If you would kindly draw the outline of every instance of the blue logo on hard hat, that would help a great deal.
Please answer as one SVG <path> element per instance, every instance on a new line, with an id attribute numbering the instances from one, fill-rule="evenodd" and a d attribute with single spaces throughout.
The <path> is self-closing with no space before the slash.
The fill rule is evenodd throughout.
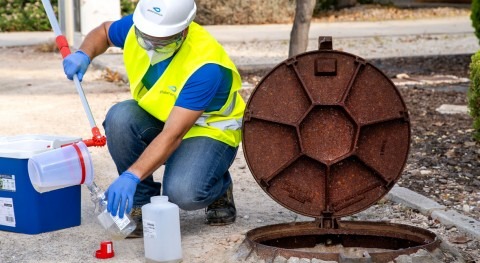
<path id="1" fill-rule="evenodd" d="M 162 17 L 164 15 L 161 12 L 161 8 L 157 7 L 153 7 L 150 9 L 151 8 L 147 9 L 147 12 L 149 12 L 158 16 Z"/>

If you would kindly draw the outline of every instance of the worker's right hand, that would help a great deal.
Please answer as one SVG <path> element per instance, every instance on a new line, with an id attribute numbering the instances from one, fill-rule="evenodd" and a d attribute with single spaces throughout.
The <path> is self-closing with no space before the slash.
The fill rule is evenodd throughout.
<path id="1" fill-rule="evenodd" d="M 79 80 L 82 81 L 84 75 L 90 63 L 90 59 L 89 56 L 82 51 L 80 50 L 79 50 L 74 53 L 67 56 L 63 61 L 63 65 L 65 74 L 66 74 L 68 79 L 73 80 L 73 75 L 77 74 Z"/>
<path id="2" fill-rule="evenodd" d="M 123 218 L 124 213 L 130 213 L 133 206 L 133 200 L 137 185 L 140 181 L 139 177 L 133 173 L 129 171 L 125 171 L 110 185 L 106 192 L 108 202 L 107 206 L 107 210 L 114 218 L 117 214 L 117 210 L 119 218 Z"/>

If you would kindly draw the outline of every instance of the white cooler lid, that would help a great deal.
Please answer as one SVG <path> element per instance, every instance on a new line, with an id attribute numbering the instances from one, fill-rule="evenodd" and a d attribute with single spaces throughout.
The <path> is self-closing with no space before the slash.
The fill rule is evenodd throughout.
<path id="1" fill-rule="evenodd" d="M 79 137 L 62 136 L 52 135 L 47 135 L 33 134 L 31 135 L 24 135 L 4 137 L 0 137 L 0 158 L 4 158 L 27 159 L 36 154 L 61 147 L 63 145 L 72 143 L 80 141 L 82 139 Z"/>

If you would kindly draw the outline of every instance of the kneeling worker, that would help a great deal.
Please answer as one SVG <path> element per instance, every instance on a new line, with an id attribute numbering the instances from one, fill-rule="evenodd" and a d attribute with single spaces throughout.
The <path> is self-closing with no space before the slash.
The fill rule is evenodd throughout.
<path id="1" fill-rule="evenodd" d="M 185 210 L 194 210 L 206 208 L 206 223 L 213 225 L 223 225 L 233 223 L 236 217 L 236 210 L 232 193 L 232 180 L 228 170 L 235 158 L 241 137 L 241 125 L 245 104 L 238 91 L 241 87 L 241 78 L 234 64 L 219 43 L 202 27 L 193 21 L 196 13 L 195 0 L 140 0 L 133 14 L 112 22 L 105 22 L 88 34 L 77 52 L 64 59 L 64 70 L 69 80 L 76 74 L 82 79 L 92 59 L 103 53 L 111 46 L 123 48 L 123 56 L 133 99 L 120 102 L 110 108 L 103 124 L 107 140 L 108 149 L 120 175 L 107 189 L 108 211 L 121 217 L 126 213 L 131 213 L 138 226 L 132 237 L 142 237 L 141 206 L 150 202 L 150 196 L 160 195 L 161 183 L 155 182 L 152 175 L 160 166 L 165 165 L 162 194 L 168 196 L 169 200 Z"/>

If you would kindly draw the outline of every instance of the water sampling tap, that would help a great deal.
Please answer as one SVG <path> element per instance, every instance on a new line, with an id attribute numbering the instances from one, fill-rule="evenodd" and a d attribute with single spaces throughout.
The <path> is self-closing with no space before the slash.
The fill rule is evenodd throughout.
<path id="1" fill-rule="evenodd" d="M 92 138 L 83 140 L 87 147 L 94 146 L 100 147 L 106 145 L 106 137 L 100 133 L 100 131 L 96 125 L 95 121 L 82 87 L 79 79 L 76 73 L 73 77 L 74 84 L 79 95 L 84 109 L 90 124 L 92 134 Z M 56 44 L 63 58 L 67 57 L 71 53 L 68 42 L 66 38 L 62 33 L 53 9 L 49 0 L 41 0 L 50 23 L 54 32 L 56 36 Z"/>

